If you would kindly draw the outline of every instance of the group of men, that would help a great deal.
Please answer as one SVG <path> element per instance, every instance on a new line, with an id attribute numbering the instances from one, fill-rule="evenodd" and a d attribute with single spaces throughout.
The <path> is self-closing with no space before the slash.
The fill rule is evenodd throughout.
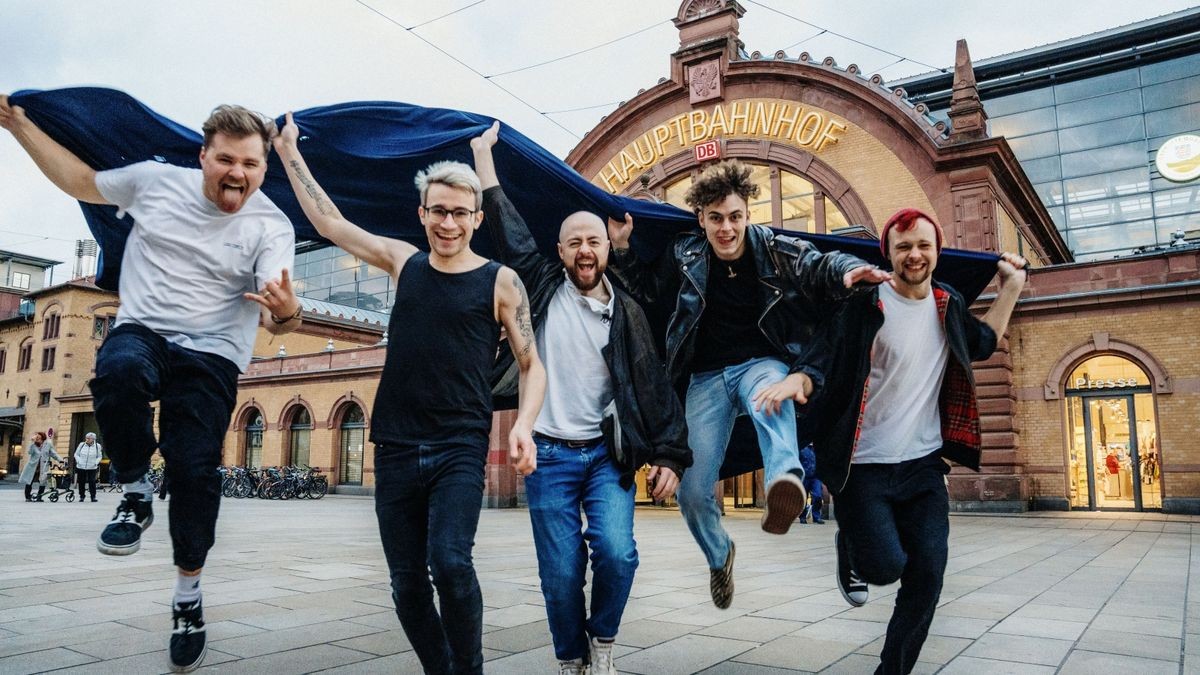
<path id="1" fill-rule="evenodd" d="M 955 290 L 931 280 L 943 238 L 932 216 L 908 209 L 888 219 L 879 242 L 891 274 L 843 253 L 819 253 L 806 242 L 749 223 L 749 203 L 758 192 L 747 166 L 732 160 L 706 168 L 686 194 L 701 229 L 681 234 L 656 261 L 640 261 L 629 246 L 633 221 L 577 211 L 560 223 L 557 259 L 541 254 L 527 225 L 503 191 L 492 159 L 499 123 L 471 141 L 475 165 L 439 161 L 415 176 L 429 251 L 366 231 L 345 219 L 306 166 L 290 113 L 283 128 L 243 107 L 220 106 L 205 124 L 199 171 L 148 161 L 98 173 L 43 132 L 0 95 L 0 119 L 50 180 L 80 202 L 115 205 L 135 218 L 121 264 L 118 323 L 100 350 L 91 386 L 99 423 L 125 496 L 96 544 L 107 555 L 131 555 L 153 520 L 148 460 L 160 448 L 171 480 L 170 529 L 177 573 L 169 654 L 172 671 L 198 668 L 206 649 L 200 578 L 218 518 L 220 447 L 259 323 L 276 335 L 298 328 L 302 309 L 289 280 L 295 237 L 286 216 L 259 191 L 273 144 L 305 214 L 324 238 L 390 275 L 396 289 L 386 359 L 372 415 L 378 522 L 398 617 L 426 673 L 481 673 L 482 597 L 471 559 L 482 499 L 493 395 L 518 395 L 518 411 L 508 439 L 510 457 L 525 480 L 543 594 L 560 673 L 615 673 L 613 646 L 639 561 L 633 534 L 635 473 L 647 464 L 646 489 L 656 501 L 676 495 L 686 523 L 708 562 L 712 600 L 721 609 L 733 603 L 735 544 L 722 526 L 714 490 L 737 416 L 748 415 L 756 433 L 767 489 L 762 530 L 785 534 L 807 502 L 799 440 L 814 440 L 820 475 L 836 498 L 838 585 L 851 605 L 866 602 L 867 584 L 902 581 L 879 672 L 911 671 L 932 619 L 945 567 L 948 513 L 943 456 L 977 468 L 980 442 L 970 363 L 991 354 L 1024 284 L 1023 259 L 1006 253 L 998 264 L 1000 292 L 981 323 Z M 662 354 L 641 304 L 672 306 Z M 500 260 L 479 257 L 469 243 L 485 223 Z M 593 573 L 589 608 L 584 595 L 589 554 Z M 162 407 L 156 438 L 150 402 Z M 502 328 L 509 347 L 497 361 Z"/>

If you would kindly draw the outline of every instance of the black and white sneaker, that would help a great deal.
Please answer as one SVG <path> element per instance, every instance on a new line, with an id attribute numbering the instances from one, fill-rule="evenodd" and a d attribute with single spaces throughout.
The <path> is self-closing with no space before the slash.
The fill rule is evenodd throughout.
<path id="1" fill-rule="evenodd" d="M 730 547 L 725 563 L 721 569 L 710 569 L 710 593 L 715 606 L 720 609 L 727 609 L 731 604 L 734 592 L 733 567 L 735 555 L 735 544 L 730 540 Z"/>
<path id="2" fill-rule="evenodd" d="M 206 636 L 201 599 L 191 602 L 173 604 L 173 619 L 174 627 L 169 645 L 170 670 L 177 673 L 190 672 L 199 667 L 206 653 Z"/>
<path id="3" fill-rule="evenodd" d="M 144 499 L 140 493 L 126 493 L 118 506 L 113 518 L 102 532 L 97 542 L 97 548 L 101 553 L 109 555 L 129 555 L 139 551 L 141 534 L 153 523 L 152 502 Z"/>
<path id="4" fill-rule="evenodd" d="M 868 584 L 860 578 L 853 569 L 850 562 L 848 550 L 840 535 L 840 529 L 835 535 L 835 545 L 837 556 L 837 581 L 840 592 L 848 604 L 855 607 L 860 607 L 866 604 L 869 596 Z"/>

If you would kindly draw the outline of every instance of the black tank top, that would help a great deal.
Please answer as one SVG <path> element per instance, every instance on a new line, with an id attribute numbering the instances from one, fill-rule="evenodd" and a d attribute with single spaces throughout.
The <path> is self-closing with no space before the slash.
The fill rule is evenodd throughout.
<path id="1" fill-rule="evenodd" d="M 391 313 L 386 358 L 373 410 L 370 440 L 377 444 L 396 445 L 462 442 L 486 444 L 492 421 L 491 390 L 489 380 L 499 341 L 500 329 L 494 310 L 495 283 L 500 264 L 491 260 L 475 270 L 455 274 L 440 272 L 431 266 L 427 252 L 415 253 L 404 265 L 397 283 L 396 300 Z"/>

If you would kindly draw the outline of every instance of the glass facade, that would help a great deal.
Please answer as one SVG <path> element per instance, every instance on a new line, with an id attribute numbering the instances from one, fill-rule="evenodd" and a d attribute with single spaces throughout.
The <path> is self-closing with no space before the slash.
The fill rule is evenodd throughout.
<path id="1" fill-rule="evenodd" d="M 394 288 L 387 272 L 369 265 L 337 247 L 327 247 L 296 254 L 293 275 L 296 294 L 316 300 L 376 311 L 388 311 L 394 301 Z"/>
<path id="2" fill-rule="evenodd" d="M 1170 244 L 1177 229 L 1183 231 L 1188 241 L 1200 241 L 1200 180 L 1180 185 L 1159 176 L 1154 158 L 1160 146 L 1174 135 L 1200 132 L 1200 53 L 994 98 L 983 97 L 991 135 L 1006 137 L 1077 261 L 1108 259 Z M 934 114 L 945 120 L 945 109 Z"/>

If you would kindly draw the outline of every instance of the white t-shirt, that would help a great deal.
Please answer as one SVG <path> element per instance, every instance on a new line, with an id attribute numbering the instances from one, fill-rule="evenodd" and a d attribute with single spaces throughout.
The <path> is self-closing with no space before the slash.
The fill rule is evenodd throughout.
<path id="1" fill-rule="evenodd" d="M 607 304 L 581 294 L 567 277 L 552 298 L 546 312 L 546 317 L 536 336 L 538 350 L 547 372 L 547 387 L 543 404 L 533 430 L 546 435 L 571 440 L 584 440 L 598 437 L 604 410 L 614 397 L 611 376 L 601 351 L 609 342 L 611 316 L 615 299 L 607 278 L 601 278 L 611 297 Z"/>
<path id="2" fill-rule="evenodd" d="M 938 401 L 949 356 L 948 346 L 933 294 L 917 301 L 899 295 L 889 283 L 879 285 L 879 297 L 883 305 L 884 322 L 873 343 L 867 398 L 858 445 L 852 463 L 897 463 L 925 456 L 943 446 Z"/>
<path id="3" fill-rule="evenodd" d="M 269 280 L 279 278 L 283 268 L 292 269 L 294 254 L 294 231 L 287 217 L 262 192 L 256 192 L 236 214 L 225 214 L 202 195 L 203 177 L 200 170 L 147 161 L 118 169 L 98 172 L 95 184 L 103 197 L 134 217 L 135 225 L 126 242 L 121 267 L 117 326 L 130 323 L 147 327 L 173 343 L 192 350 L 215 354 L 232 361 L 243 373 L 249 363 L 259 319 L 259 305 L 242 297 L 244 292 L 261 290 Z"/>

